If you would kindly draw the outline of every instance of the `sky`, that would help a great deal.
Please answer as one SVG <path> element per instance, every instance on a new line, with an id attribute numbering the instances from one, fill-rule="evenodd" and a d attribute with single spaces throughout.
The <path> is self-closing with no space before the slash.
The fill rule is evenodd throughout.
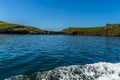
<path id="1" fill-rule="evenodd" d="M 0 0 L 0 20 L 3 21 L 20 24 L 33 26 L 36 27 L 43 29 L 50 30 L 61 30 L 65 28 L 72 27 L 90 27 L 99 26 L 103 26 L 109 23 L 120 23 L 120 0 Z"/>

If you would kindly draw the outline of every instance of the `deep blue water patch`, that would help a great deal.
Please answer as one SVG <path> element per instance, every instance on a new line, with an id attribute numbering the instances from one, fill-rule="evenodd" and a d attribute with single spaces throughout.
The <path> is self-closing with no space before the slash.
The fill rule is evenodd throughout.
<path id="1" fill-rule="evenodd" d="M 75 36 L 53 35 L 0 35 L 0 80 L 11 77 L 11 76 L 22 75 L 30 75 L 34 73 L 39 71 L 39 72 L 52 70 L 55 68 L 64 66 L 79 65 L 83 65 L 96 63 L 103 62 L 112 63 L 116 63 L 120 62 L 120 38 L 114 37 L 104 37 L 84 36 Z"/>

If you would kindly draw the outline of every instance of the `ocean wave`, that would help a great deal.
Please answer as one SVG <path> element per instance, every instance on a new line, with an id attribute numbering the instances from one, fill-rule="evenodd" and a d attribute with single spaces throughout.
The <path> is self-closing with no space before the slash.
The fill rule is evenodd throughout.
<path id="1" fill-rule="evenodd" d="M 56 68 L 53 70 L 46 71 L 42 72 L 37 72 L 31 75 L 21 75 L 15 76 L 4 80 L 120 80 L 120 63 L 112 63 L 101 62 L 92 64 L 80 65 L 74 65 L 66 67 L 67 66 Z"/>

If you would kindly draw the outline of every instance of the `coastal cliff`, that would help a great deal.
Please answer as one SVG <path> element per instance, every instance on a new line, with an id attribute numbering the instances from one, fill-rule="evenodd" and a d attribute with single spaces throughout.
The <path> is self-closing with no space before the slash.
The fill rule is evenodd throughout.
<path id="1" fill-rule="evenodd" d="M 29 26 L 16 24 L 7 23 L 7 22 L 0 21 L 0 34 L 40 34 L 45 35 L 43 34 L 50 35 L 60 35 L 63 33 L 60 31 L 54 31 L 44 30 L 37 28 Z"/>
<path id="2" fill-rule="evenodd" d="M 65 29 L 64 29 L 61 31 L 52 31 L 44 30 L 37 28 L 29 26 L 16 24 L 7 23 L 7 22 L 0 21 L 0 34 L 40 34 L 44 35 L 42 34 L 49 35 L 71 35 L 86 36 L 120 36 L 120 24 L 107 24 L 106 26 L 92 27 L 87 28 L 83 27 L 72 27 Z"/>
<path id="3" fill-rule="evenodd" d="M 17 24 L 13 24 L 1 21 L 0 22 L 0 33 L 3 34 L 45 34 L 45 31 L 44 30 L 33 27 L 29 26 L 21 25 Z"/>
<path id="4" fill-rule="evenodd" d="M 66 35 L 73 35 L 86 36 L 102 36 L 104 33 L 104 27 L 98 27 L 84 28 L 76 28 L 72 27 L 67 29 L 62 30 L 62 32 Z"/>
<path id="5" fill-rule="evenodd" d="M 76 27 L 78 28 L 72 27 L 71 27 L 67 29 L 63 29 L 62 32 L 66 35 L 73 35 L 86 36 L 120 36 L 120 24 L 107 24 L 106 26 L 96 27 L 82 28 Z"/>
<path id="6" fill-rule="evenodd" d="M 105 28 L 104 27 L 105 31 L 103 32 L 105 32 L 105 36 L 120 36 L 120 24 L 107 24 Z"/>

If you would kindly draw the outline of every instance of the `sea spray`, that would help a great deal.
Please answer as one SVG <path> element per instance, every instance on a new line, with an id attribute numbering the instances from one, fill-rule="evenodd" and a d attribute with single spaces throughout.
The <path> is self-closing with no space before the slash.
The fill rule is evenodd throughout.
<path id="1" fill-rule="evenodd" d="M 74 65 L 66 67 L 65 66 L 63 67 L 56 68 L 53 70 L 46 71 L 42 72 L 37 72 L 33 74 L 29 75 L 21 75 L 15 76 L 4 80 L 120 80 L 120 63 L 112 63 L 100 62 L 98 63 L 91 64 L 81 65 Z"/>

